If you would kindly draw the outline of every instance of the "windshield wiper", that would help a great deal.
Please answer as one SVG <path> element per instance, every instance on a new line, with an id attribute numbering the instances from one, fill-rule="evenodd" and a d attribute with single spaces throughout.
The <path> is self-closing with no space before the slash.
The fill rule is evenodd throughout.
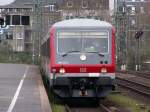
<path id="1" fill-rule="evenodd" d="M 89 53 L 95 53 L 102 57 L 104 57 L 104 54 L 101 53 L 97 51 L 92 51 L 90 52 L 86 52 Z"/>
<path id="2" fill-rule="evenodd" d="M 69 53 L 80 52 L 79 50 L 72 50 L 74 51 L 69 51 L 61 55 L 64 57 L 68 55 Z"/>

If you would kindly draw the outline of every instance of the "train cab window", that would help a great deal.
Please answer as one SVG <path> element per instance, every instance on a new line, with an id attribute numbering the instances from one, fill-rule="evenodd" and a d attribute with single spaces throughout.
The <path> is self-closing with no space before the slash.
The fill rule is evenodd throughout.
<path id="1" fill-rule="evenodd" d="M 81 45 L 82 45 L 81 35 L 79 31 L 78 33 L 76 32 L 62 32 L 58 33 L 58 52 L 63 53 L 70 51 L 76 51 L 74 50 L 79 51 L 80 51 L 82 47 Z"/>
<path id="2" fill-rule="evenodd" d="M 57 52 L 60 53 L 64 53 L 72 51 L 78 51 L 87 53 L 89 52 L 93 52 L 108 53 L 109 48 L 108 48 L 109 46 L 108 45 L 109 41 L 108 36 L 108 32 L 104 31 L 99 31 L 101 32 L 95 31 L 73 31 L 75 32 L 70 31 L 66 32 L 65 31 L 63 32 L 59 32 L 57 36 L 58 37 L 57 41 L 58 45 L 57 45 L 58 47 Z"/>
<path id="3" fill-rule="evenodd" d="M 84 42 L 83 40 L 84 44 L 83 42 L 84 46 L 84 51 L 87 52 L 94 52 L 107 53 L 108 51 L 108 33 L 106 32 L 86 32 L 84 35 Z"/>

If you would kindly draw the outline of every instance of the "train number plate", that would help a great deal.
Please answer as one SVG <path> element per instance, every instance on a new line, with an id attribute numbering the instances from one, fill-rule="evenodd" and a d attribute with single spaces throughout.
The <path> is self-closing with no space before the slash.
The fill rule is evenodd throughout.
<path id="1" fill-rule="evenodd" d="M 80 72 L 83 73 L 87 72 L 87 68 L 80 68 Z"/>

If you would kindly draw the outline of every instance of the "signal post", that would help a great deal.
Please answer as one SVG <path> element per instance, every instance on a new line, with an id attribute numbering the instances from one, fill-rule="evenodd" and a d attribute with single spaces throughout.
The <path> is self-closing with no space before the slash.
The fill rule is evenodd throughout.
<path id="1" fill-rule="evenodd" d="M 135 38 L 137 42 L 136 55 L 136 66 L 135 67 L 136 71 L 139 71 L 140 69 L 140 40 L 143 34 L 143 32 L 141 28 L 140 30 L 135 33 Z"/>

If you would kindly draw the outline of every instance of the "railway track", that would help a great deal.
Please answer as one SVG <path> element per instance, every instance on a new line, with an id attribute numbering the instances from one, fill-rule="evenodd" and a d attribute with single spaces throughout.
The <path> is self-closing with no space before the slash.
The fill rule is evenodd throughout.
<path id="1" fill-rule="evenodd" d="M 65 107 L 65 112 L 72 112 L 70 107 L 66 104 Z"/>
<path id="2" fill-rule="evenodd" d="M 118 85 L 122 87 L 126 88 L 138 93 L 143 95 L 146 96 L 150 97 L 150 85 L 146 85 L 142 83 L 138 82 L 134 80 L 125 79 L 123 78 L 117 77 L 116 80 Z"/>
<path id="3" fill-rule="evenodd" d="M 90 107 L 92 108 L 88 107 L 71 107 L 67 105 L 65 105 L 65 112 L 114 112 L 109 109 L 109 108 L 102 104 L 101 105 L 100 103 L 98 107 Z"/>
<path id="4" fill-rule="evenodd" d="M 101 112 L 112 112 L 109 108 L 102 104 L 98 105 L 101 107 L 98 109 L 103 109 L 103 111 Z"/>
<path id="5" fill-rule="evenodd" d="M 150 71 L 142 71 L 144 72 L 136 71 L 118 71 L 117 73 L 130 74 L 131 74 L 144 78 L 150 79 Z"/>

